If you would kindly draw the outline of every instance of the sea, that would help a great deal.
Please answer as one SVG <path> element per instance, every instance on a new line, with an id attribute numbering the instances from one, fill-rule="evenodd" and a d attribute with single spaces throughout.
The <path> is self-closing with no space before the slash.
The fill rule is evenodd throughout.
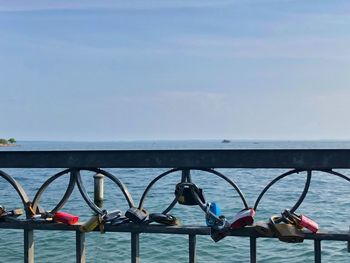
<path id="1" fill-rule="evenodd" d="M 224 143 L 219 139 L 209 141 L 134 141 L 112 142 L 76 142 L 20 141 L 13 147 L 0 147 L 0 151 L 74 150 L 153 149 L 350 149 L 350 141 L 231 141 Z M 339 177 L 320 172 L 314 172 L 308 194 L 297 212 L 308 216 L 318 223 L 321 231 L 349 231 L 350 221 L 350 184 Z M 141 262 L 181 263 L 188 262 L 188 235 L 152 234 L 142 233 L 140 237 L 140 254 Z M 255 221 L 267 221 L 271 216 L 280 214 L 284 209 L 292 207 L 303 190 L 307 173 L 298 173 L 283 179 L 276 184 L 264 195 L 257 209 Z M 87 247 L 86 252 L 87 262 L 103 263 L 108 262 L 130 262 L 130 233 L 108 233 L 102 234 L 95 232 L 86 234 Z M 249 262 L 249 237 L 227 237 L 216 243 L 208 236 L 197 236 L 197 262 Z M 75 233 L 67 231 L 35 231 L 35 263 L 75 262 Z M 314 242 L 307 240 L 297 244 L 283 243 L 276 239 L 261 238 L 257 239 L 257 261 L 269 263 L 300 262 L 314 262 L 313 250 Z M 192 179 L 204 192 L 206 200 L 220 205 L 223 214 L 229 219 L 244 207 L 236 191 L 222 179 L 200 171 L 193 171 Z M 288 170 L 284 169 L 217 169 L 236 183 L 244 194 L 249 206 L 253 206 L 259 194 L 269 182 Z M 152 179 L 168 169 L 106 169 L 122 181 L 128 188 L 137 205 L 144 190 Z M 173 173 L 159 181 L 151 190 L 145 201 L 145 208 L 151 213 L 162 212 L 174 198 L 175 185 L 182 179 L 180 173 Z M 24 188 L 30 199 L 34 198 L 36 192 L 47 179 L 63 169 L 0 169 L 16 179 Z M 23 231 L 0 229 L 0 262 L 23 262 Z M 350 258 L 346 242 L 322 241 L 322 262 L 350 263 Z M 185 206 L 177 204 L 170 213 L 180 219 L 183 225 L 205 226 L 205 218 L 202 210 L 197 206 Z M 63 176 L 49 186 L 42 197 L 40 205 L 49 212 L 62 197 L 68 184 L 68 176 Z M 128 206 L 121 192 L 113 182 L 106 178 L 104 208 L 110 211 L 117 209 L 125 212 Z M 79 216 L 79 221 L 83 222 L 90 218 L 93 214 L 75 186 L 73 194 L 62 210 Z M 9 209 L 20 208 L 22 204 L 16 193 L 4 179 L 0 177 L 0 204 Z M 83 171 L 82 175 L 85 186 L 92 199 L 93 193 L 93 173 Z M 350 170 L 335 170 L 349 177 Z"/>

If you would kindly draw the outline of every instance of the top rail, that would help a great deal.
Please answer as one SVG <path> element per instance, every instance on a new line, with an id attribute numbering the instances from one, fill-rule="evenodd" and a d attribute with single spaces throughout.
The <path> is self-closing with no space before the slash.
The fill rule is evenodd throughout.
<path id="1" fill-rule="evenodd" d="M 321 169 L 350 168 L 350 149 L 239 149 L 235 150 L 227 149 L 221 149 L 219 150 L 93 150 L 85 151 L 81 150 L 65 151 L 0 151 L 0 168 L 89 168 L 93 167 L 108 168 L 170 168 L 174 167 L 187 168 L 283 168 L 310 169 Z"/>

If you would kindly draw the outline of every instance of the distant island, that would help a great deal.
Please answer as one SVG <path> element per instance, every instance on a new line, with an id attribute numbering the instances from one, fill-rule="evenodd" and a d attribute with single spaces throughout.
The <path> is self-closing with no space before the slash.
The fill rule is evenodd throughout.
<path id="1" fill-rule="evenodd" d="M 16 140 L 15 138 L 5 139 L 0 138 L 0 147 L 9 146 L 15 146 L 16 144 Z"/>

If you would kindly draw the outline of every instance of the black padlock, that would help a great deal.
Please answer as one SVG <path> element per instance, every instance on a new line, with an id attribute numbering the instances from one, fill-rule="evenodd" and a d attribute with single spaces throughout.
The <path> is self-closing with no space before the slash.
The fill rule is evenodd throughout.
<path id="1" fill-rule="evenodd" d="M 205 201 L 204 195 L 202 189 L 198 187 L 194 184 L 184 183 L 179 183 L 176 187 L 175 191 L 175 195 L 177 196 L 179 195 L 178 199 L 178 203 L 184 205 L 192 206 L 193 205 L 198 205 L 197 197 L 198 195 L 199 201 L 201 201 L 204 205 Z"/>
<path id="2" fill-rule="evenodd" d="M 125 216 L 131 220 L 131 221 L 135 223 L 140 224 L 144 222 L 148 216 L 148 212 L 144 209 L 142 209 L 142 210 L 135 207 L 131 207 L 126 211 Z"/>
<path id="3" fill-rule="evenodd" d="M 274 231 L 271 228 L 268 223 L 264 222 L 258 222 L 254 225 L 254 229 L 257 230 L 255 231 L 262 235 L 268 237 L 272 237 L 274 235 Z"/>
<path id="4" fill-rule="evenodd" d="M 212 227 L 211 228 L 211 238 L 216 242 L 217 242 L 226 237 L 230 232 L 230 225 L 229 223 L 224 216 L 223 216 L 218 217 L 222 220 L 220 223 L 221 224 L 217 224 Z"/>
<path id="5" fill-rule="evenodd" d="M 114 219 L 110 221 L 110 224 L 114 226 L 115 226 L 128 223 L 130 222 L 130 219 L 123 215 L 121 215 L 121 216 Z"/>
<path id="6" fill-rule="evenodd" d="M 155 213 L 153 213 L 149 215 L 149 218 L 150 222 L 155 222 L 157 223 L 171 226 L 178 225 L 180 224 L 180 220 L 174 216 L 169 214 Z"/>
<path id="7" fill-rule="evenodd" d="M 122 212 L 119 210 L 115 210 L 107 213 L 107 210 L 105 216 L 104 215 L 103 220 L 105 223 L 110 222 L 120 217 L 121 215 L 122 217 Z"/>

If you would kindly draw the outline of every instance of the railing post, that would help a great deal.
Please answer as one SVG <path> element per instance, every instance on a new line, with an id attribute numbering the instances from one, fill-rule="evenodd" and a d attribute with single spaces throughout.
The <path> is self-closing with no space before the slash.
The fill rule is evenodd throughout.
<path id="1" fill-rule="evenodd" d="M 194 234 L 189 234 L 189 263 L 195 263 L 196 261 L 196 235 Z"/>
<path id="2" fill-rule="evenodd" d="M 314 247 L 315 259 L 315 263 L 321 263 L 321 240 L 316 240 L 315 238 L 314 243 Z"/>
<path id="3" fill-rule="evenodd" d="M 139 252 L 139 233 L 131 233 L 131 263 L 140 263 Z"/>
<path id="4" fill-rule="evenodd" d="M 348 241 L 347 244 L 347 249 L 350 254 L 350 241 Z M 350 226 L 349 228 L 349 237 L 350 235 Z"/>
<path id="5" fill-rule="evenodd" d="M 27 263 L 34 263 L 34 231 L 25 229 L 24 232 L 24 262 Z"/>
<path id="6" fill-rule="evenodd" d="M 255 237 L 250 237 L 250 262 L 252 263 L 256 263 L 256 248 L 257 238 Z"/>
<path id="7" fill-rule="evenodd" d="M 76 232 L 76 262 L 79 263 L 84 263 L 86 262 L 85 249 L 85 233 L 79 231 L 79 230 L 77 231 Z"/>
<path id="8" fill-rule="evenodd" d="M 98 173 L 94 175 L 94 202 L 97 206 L 101 208 L 103 207 L 104 195 L 104 175 Z"/>

